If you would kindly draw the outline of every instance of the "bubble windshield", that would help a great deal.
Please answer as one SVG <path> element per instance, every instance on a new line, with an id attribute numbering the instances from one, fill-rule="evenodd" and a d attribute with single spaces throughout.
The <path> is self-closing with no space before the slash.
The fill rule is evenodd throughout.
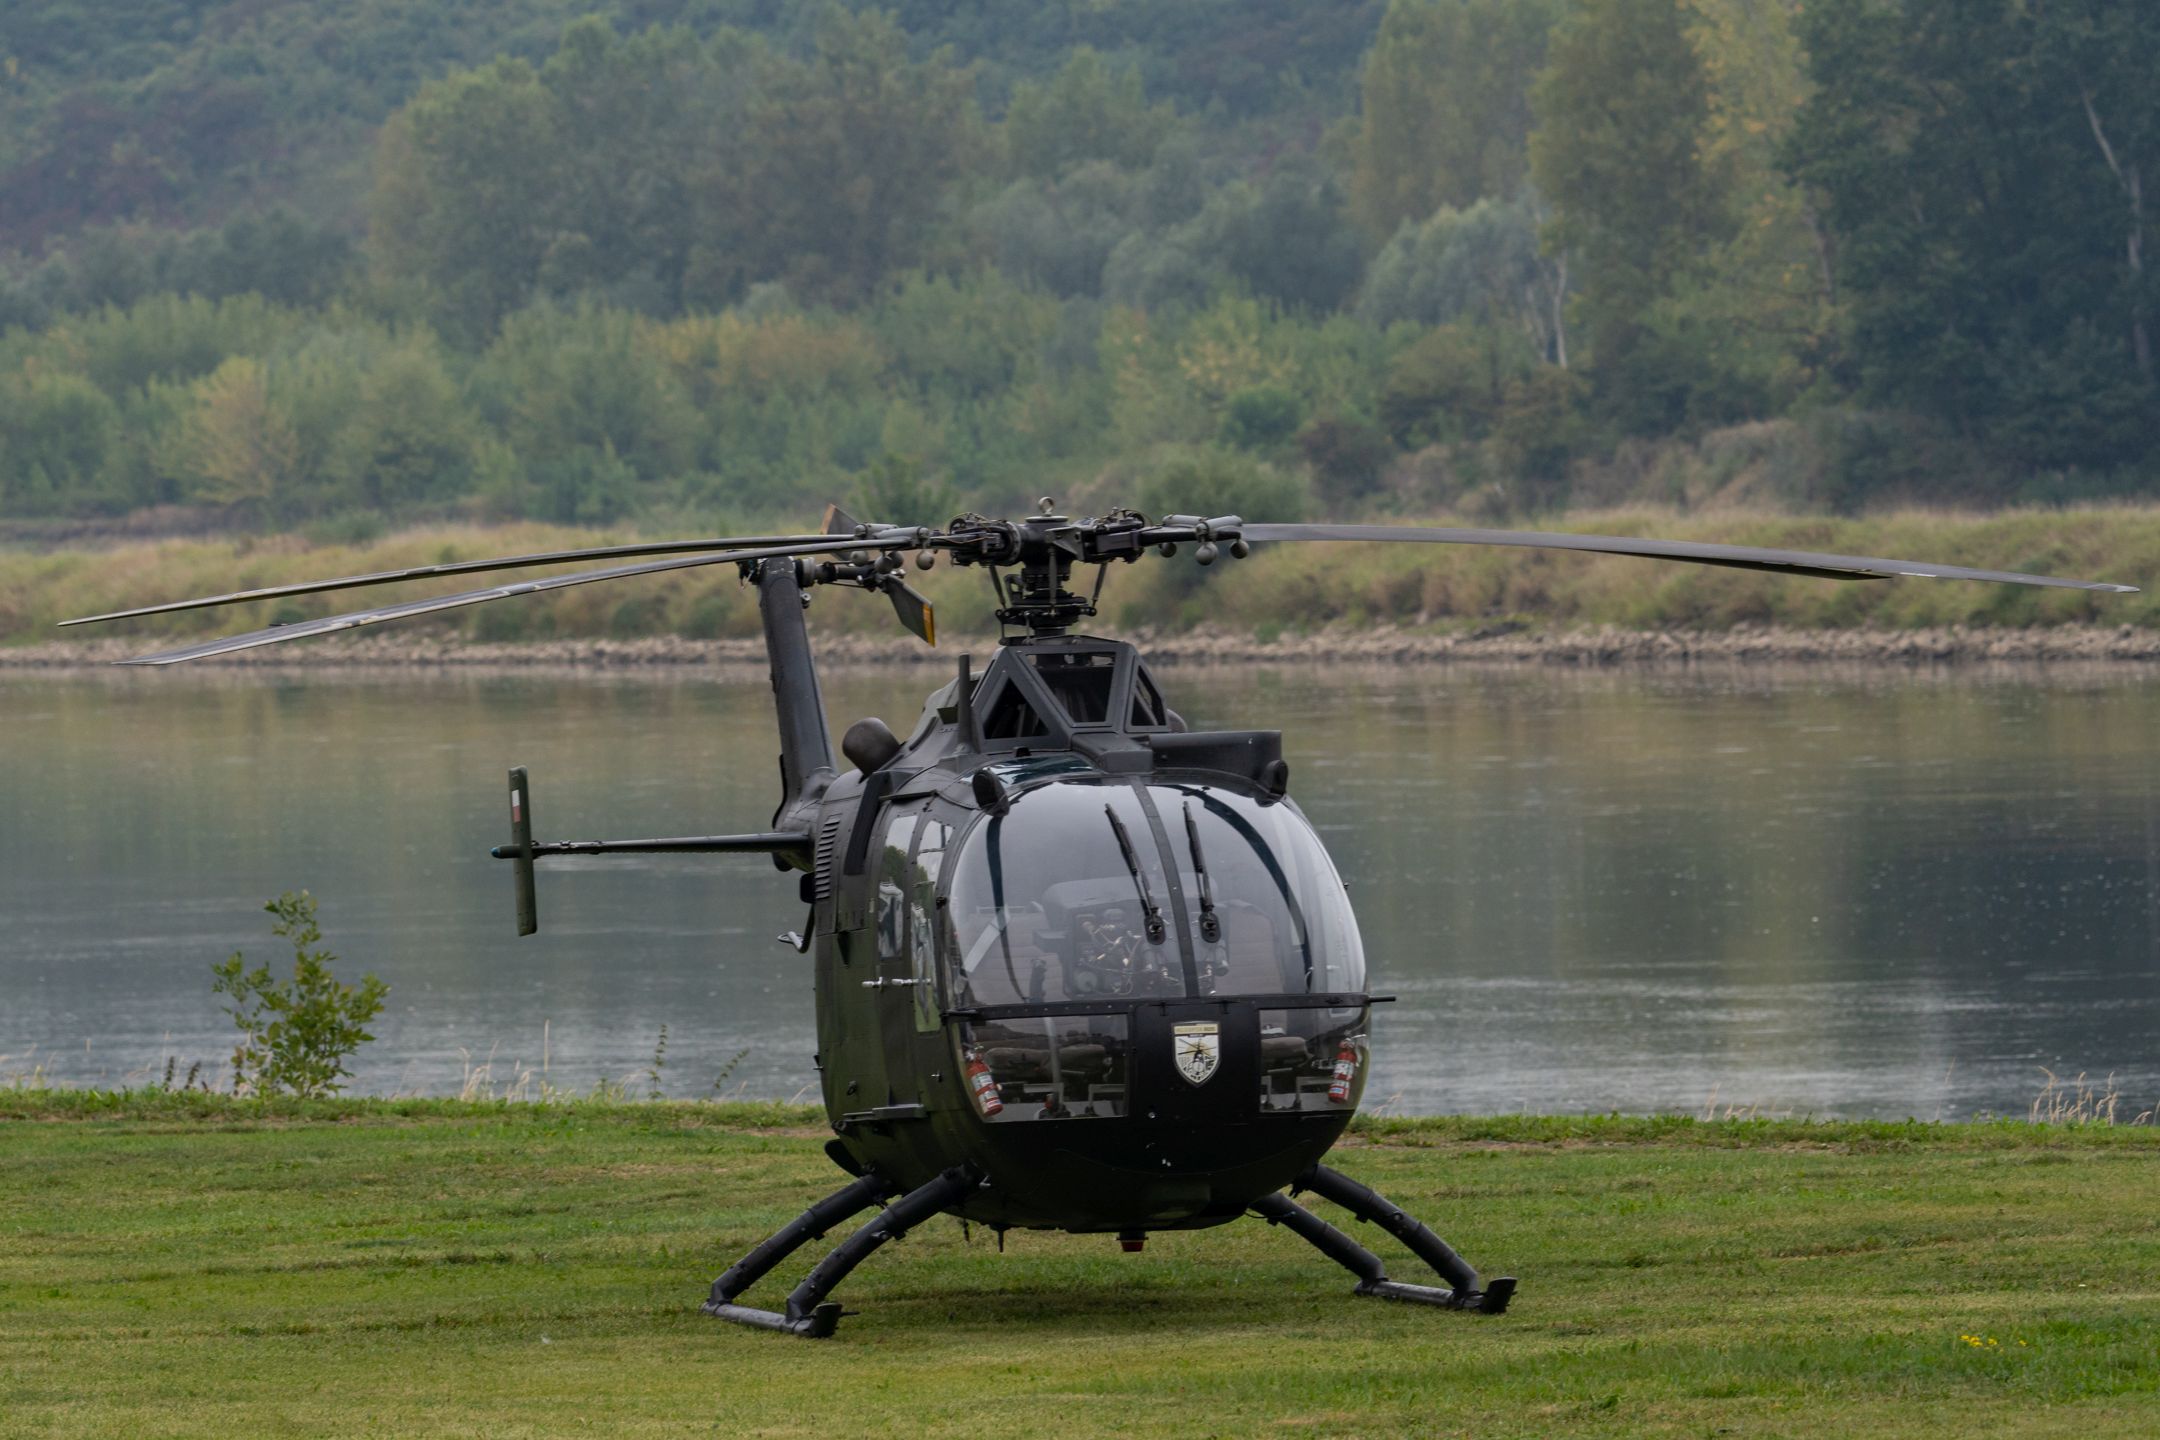
<path id="1" fill-rule="evenodd" d="M 984 816 L 971 826 L 951 867 L 945 963 L 955 1005 L 980 1006 L 1100 1000 L 1357 992 L 1364 984 L 1363 950 L 1341 880 L 1303 815 L 1287 800 L 1265 805 L 1238 792 L 1198 785 L 1061 782 L 1026 791 L 1004 815 Z"/>

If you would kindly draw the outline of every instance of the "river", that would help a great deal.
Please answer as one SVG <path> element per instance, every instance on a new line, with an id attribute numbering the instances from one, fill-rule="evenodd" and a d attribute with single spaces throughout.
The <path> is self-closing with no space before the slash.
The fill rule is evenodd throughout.
<path id="1" fill-rule="evenodd" d="M 2145 669 L 1967 669 L 1166 668 L 1170 700 L 1195 724 L 1282 727 L 1293 787 L 1350 882 L 1380 993 L 1369 1103 L 1402 1112 L 1601 1111 L 1945 1118 L 2025 1113 L 2050 1071 L 2116 1082 L 2125 1118 L 2160 1101 L 2160 683 Z M 485 853 L 504 836 L 503 770 L 531 766 L 540 834 L 561 839 L 761 828 L 775 800 L 773 730 L 762 672 L 713 673 L 140 671 L 0 676 L 0 1079 L 123 1084 L 222 1072 L 233 1032 L 210 988 L 210 965 L 236 950 L 286 964 L 260 906 L 282 889 L 311 889 L 344 977 L 372 969 L 392 987 L 354 1082 L 365 1093 L 455 1093 L 467 1085 L 586 1088 L 605 1078 L 678 1097 L 810 1095 L 812 1022 L 808 964 L 772 938 L 803 923 L 794 884 L 762 859 L 677 856 L 562 862 L 541 874 L 542 933 L 516 938 L 508 870 Z M 834 725 L 874 712 L 903 729 L 942 672 L 897 667 L 827 676 Z"/>

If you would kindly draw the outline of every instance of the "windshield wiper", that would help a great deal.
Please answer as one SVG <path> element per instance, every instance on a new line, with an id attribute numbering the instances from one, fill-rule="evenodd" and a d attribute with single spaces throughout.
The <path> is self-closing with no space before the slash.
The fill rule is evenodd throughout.
<path id="1" fill-rule="evenodd" d="M 1163 944 L 1166 936 L 1166 926 L 1149 888 L 1126 827 L 1110 805 L 1105 805 L 1105 813 L 1114 833 L 1125 864 L 1134 883 L 1144 913 L 1147 938 L 1156 945 Z"/>
<path id="2" fill-rule="evenodd" d="M 1188 800 L 1183 809 L 1184 823 L 1194 870 L 1198 886 L 1199 930 L 1203 941 L 1214 943 L 1221 939 L 1222 927 L 1213 902 L 1211 881 L 1205 864 L 1203 852 L 1192 805 Z"/>

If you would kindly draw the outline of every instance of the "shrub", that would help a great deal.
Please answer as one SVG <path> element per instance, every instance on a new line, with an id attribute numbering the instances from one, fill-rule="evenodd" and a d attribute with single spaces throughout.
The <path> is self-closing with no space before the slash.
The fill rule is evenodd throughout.
<path id="1" fill-rule="evenodd" d="M 292 979 L 275 979 L 268 964 L 247 971 L 240 951 L 213 968 L 213 992 L 231 997 L 228 1011 L 243 1036 L 233 1052 L 234 1092 L 246 1087 L 258 1095 L 288 1094 L 315 1098 L 335 1093 L 350 1073 L 345 1063 L 374 1036 L 363 1027 L 381 1011 L 388 987 L 371 973 L 356 987 L 338 982 L 331 971 L 336 957 L 321 947 L 315 899 L 304 891 L 283 893 L 263 908 L 276 917 L 271 932 L 292 942 L 296 954 Z"/>

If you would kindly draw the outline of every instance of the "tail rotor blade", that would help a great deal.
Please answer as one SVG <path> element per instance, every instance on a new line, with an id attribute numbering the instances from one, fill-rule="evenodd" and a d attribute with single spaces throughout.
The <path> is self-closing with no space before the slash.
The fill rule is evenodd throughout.
<path id="1" fill-rule="evenodd" d="M 886 582 L 884 589 L 901 624 L 928 644 L 936 646 L 936 631 L 934 609 L 930 601 L 898 578 L 890 578 Z"/>

